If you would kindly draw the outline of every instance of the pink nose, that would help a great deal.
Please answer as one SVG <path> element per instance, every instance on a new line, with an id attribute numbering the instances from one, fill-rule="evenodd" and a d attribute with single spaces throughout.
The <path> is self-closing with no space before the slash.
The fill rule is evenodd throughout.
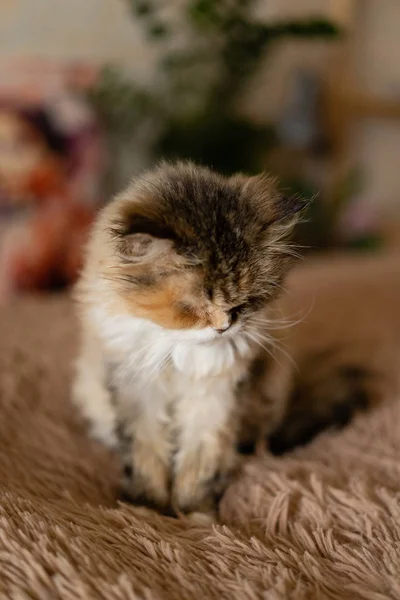
<path id="1" fill-rule="evenodd" d="M 226 331 L 230 328 L 231 324 L 232 323 L 228 323 L 223 327 L 221 328 L 217 328 L 216 331 L 220 334 L 224 333 Z"/>

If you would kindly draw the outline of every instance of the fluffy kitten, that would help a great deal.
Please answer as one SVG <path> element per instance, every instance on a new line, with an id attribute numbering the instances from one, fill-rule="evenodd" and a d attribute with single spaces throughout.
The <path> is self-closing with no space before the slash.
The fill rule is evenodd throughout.
<path id="1" fill-rule="evenodd" d="M 256 358 L 267 321 L 268 307 L 289 267 L 291 255 L 286 239 L 304 202 L 280 196 L 272 179 L 266 176 L 246 177 L 242 175 L 226 178 L 206 168 L 180 163 L 175 165 L 164 164 L 137 179 L 101 212 L 91 236 L 85 266 L 78 289 L 83 334 L 74 392 L 75 401 L 90 424 L 93 434 L 103 442 L 120 450 L 124 467 L 126 491 L 133 500 L 156 506 L 159 510 L 176 512 L 211 511 L 235 466 L 240 402 L 238 391 L 243 380 L 249 381 L 250 368 Z"/>

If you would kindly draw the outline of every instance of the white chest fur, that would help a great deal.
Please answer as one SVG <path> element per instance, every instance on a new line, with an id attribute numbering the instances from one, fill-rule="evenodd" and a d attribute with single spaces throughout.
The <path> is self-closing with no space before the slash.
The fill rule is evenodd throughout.
<path id="1" fill-rule="evenodd" d="M 214 378 L 225 379 L 233 385 L 241 378 L 250 358 L 251 350 L 245 340 L 238 336 L 234 338 L 214 339 L 207 342 L 197 343 L 185 332 L 165 330 L 147 321 L 128 316 L 111 316 L 97 306 L 92 311 L 91 316 L 106 352 L 118 366 L 116 373 L 118 379 L 137 393 L 155 387 L 171 398 L 185 393 L 190 386 L 211 388 Z"/>

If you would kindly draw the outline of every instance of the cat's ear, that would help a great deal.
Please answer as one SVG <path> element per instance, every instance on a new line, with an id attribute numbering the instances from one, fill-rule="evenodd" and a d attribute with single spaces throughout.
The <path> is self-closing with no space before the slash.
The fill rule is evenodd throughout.
<path id="1" fill-rule="evenodd" d="M 116 241 L 118 251 L 124 259 L 134 263 L 141 263 L 153 261 L 173 254 L 174 250 L 174 235 L 172 231 L 161 223 L 156 220 L 140 215 L 129 215 L 129 219 L 115 225 L 112 231 L 113 236 Z"/>
<path id="2" fill-rule="evenodd" d="M 145 233 L 135 233 L 133 234 L 129 234 L 123 237 L 118 245 L 118 249 L 121 255 L 126 259 L 132 262 L 140 263 L 152 261 L 173 253 L 173 243 L 170 239 L 157 238 Z"/>
<path id="3" fill-rule="evenodd" d="M 297 222 L 306 208 L 309 206 L 309 200 L 296 196 L 288 196 L 279 194 L 277 199 L 275 201 L 275 208 L 276 214 L 274 222 L 277 223 L 281 223 L 291 221 Z"/>
<path id="4" fill-rule="evenodd" d="M 279 192 L 274 178 L 267 175 L 263 174 L 247 178 L 243 185 L 243 189 L 250 194 L 254 203 L 264 218 L 266 223 L 265 228 L 267 232 L 279 237 L 289 235 L 309 204 L 309 200 L 296 196 L 285 195 Z"/>
<path id="5" fill-rule="evenodd" d="M 297 220 L 297 215 L 301 214 L 308 205 L 310 201 L 298 196 L 284 195 L 278 191 L 276 179 L 265 174 L 261 174 L 255 176 L 246 178 L 243 186 L 247 193 L 250 193 L 254 201 L 265 214 L 270 224 L 288 221 Z"/>

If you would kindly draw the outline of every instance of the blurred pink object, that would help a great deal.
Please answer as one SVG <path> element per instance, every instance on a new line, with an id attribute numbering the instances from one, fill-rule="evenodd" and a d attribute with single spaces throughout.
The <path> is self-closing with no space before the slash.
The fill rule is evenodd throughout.
<path id="1" fill-rule="evenodd" d="M 347 208 L 343 213 L 340 219 L 339 226 L 341 237 L 346 240 L 353 239 L 376 232 L 379 227 L 379 214 L 377 210 L 367 205 L 361 199 L 355 198 L 349 204 Z"/>

